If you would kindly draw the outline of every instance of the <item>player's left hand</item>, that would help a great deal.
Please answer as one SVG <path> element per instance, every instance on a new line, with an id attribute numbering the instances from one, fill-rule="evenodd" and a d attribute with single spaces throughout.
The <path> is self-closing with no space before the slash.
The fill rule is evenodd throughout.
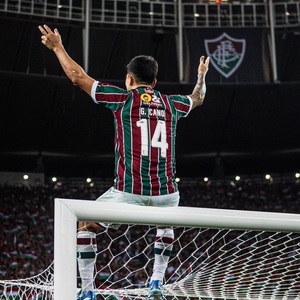
<path id="1" fill-rule="evenodd" d="M 203 73 L 201 74 L 206 74 L 208 70 L 209 65 L 210 57 L 207 57 L 205 60 L 205 56 L 201 56 L 200 59 L 200 61 L 198 69 L 198 74 Z"/>

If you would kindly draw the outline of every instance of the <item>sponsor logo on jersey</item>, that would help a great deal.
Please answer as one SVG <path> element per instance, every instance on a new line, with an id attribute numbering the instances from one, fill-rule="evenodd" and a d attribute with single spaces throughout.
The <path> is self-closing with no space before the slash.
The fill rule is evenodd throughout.
<path id="1" fill-rule="evenodd" d="M 140 99 L 144 102 L 146 103 L 150 103 L 151 101 L 151 105 L 153 105 L 158 106 L 162 104 L 161 99 L 154 94 L 150 95 L 149 93 L 144 93 L 140 95 Z"/>
<path id="2" fill-rule="evenodd" d="M 152 99 L 152 103 L 154 103 L 158 105 L 159 105 L 163 104 L 161 103 L 161 99 L 155 95 L 153 95 Z"/>
<path id="3" fill-rule="evenodd" d="M 231 76 L 238 68 L 242 62 L 245 54 L 246 44 L 246 39 L 237 39 L 232 37 L 225 33 L 222 33 L 220 36 L 214 39 L 206 39 L 204 40 L 206 51 L 208 56 L 210 56 L 212 65 L 216 68 L 217 71 L 227 78 Z"/>
<path id="4" fill-rule="evenodd" d="M 151 95 L 147 93 L 142 93 L 140 97 L 142 101 L 147 103 L 151 101 L 152 100 L 152 96 Z"/>

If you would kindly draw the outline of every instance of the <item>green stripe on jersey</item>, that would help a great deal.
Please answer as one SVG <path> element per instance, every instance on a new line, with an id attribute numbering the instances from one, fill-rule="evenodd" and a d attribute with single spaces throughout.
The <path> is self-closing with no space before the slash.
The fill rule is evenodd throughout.
<path id="1" fill-rule="evenodd" d="M 176 170 L 175 154 L 175 150 L 176 146 L 175 143 L 176 135 L 176 131 L 175 129 L 172 133 L 172 137 L 171 139 L 173 143 L 172 148 L 172 158 L 173 156 L 172 165 L 172 174 L 174 174 L 175 176 Z M 171 105 L 172 115 L 172 124 L 176 124 L 177 122 L 176 117 L 177 119 L 177 114 L 178 112 L 173 105 Z M 172 178 L 173 185 L 175 190 L 173 191 L 177 192 L 178 191 L 178 187 L 176 181 L 175 183 L 175 178 Z"/>
<path id="2" fill-rule="evenodd" d="M 160 185 L 160 193 L 163 194 L 167 194 L 168 192 L 167 180 L 166 171 L 166 163 L 165 165 L 166 159 L 161 157 L 159 159 L 158 170 L 158 174 Z"/>
<path id="3" fill-rule="evenodd" d="M 131 188 L 132 189 L 132 171 L 131 173 L 132 165 L 132 133 L 132 127 L 131 120 L 132 119 L 127 116 L 131 116 L 131 106 L 133 99 L 132 100 L 133 95 L 132 94 L 124 106 L 121 117 L 122 118 L 122 122 L 124 133 L 124 151 L 125 155 L 128 154 L 125 158 L 125 169 L 124 182 L 124 186 L 126 187 L 130 186 Z M 126 192 L 132 193 L 132 190 L 131 190 L 127 190 L 125 189 Z"/>
<path id="4" fill-rule="evenodd" d="M 149 173 L 150 171 L 150 161 L 149 156 L 151 152 L 151 143 L 148 143 L 148 156 L 141 156 L 141 173 L 140 171 L 142 186 L 142 194 L 145 195 L 151 195 L 151 184 L 150 180 L 151 178 Z M 148 109 L 149 109 L 148 105 L 143 105 L 146 117 L 145 118 L 145 122 L 146 120 L 148 125 L 146 127 L 148 130 L 148 137 L 150 137 L 151 136 L 150 131 L 150 127 L 149 125 L 150 121 L 148 117 Z"/>
<path id="5" fill-rule="evenodd" d="M 119 142 L 119 138 L 118 136 L 119 132 L 117 130 L 116 120 L 114 117 L 115 138 L 116 141 L 115 146 L 115 167 L 114 171 L 115 177 L 115 183 L 117 187 L 118 185 L 119 179 L 118 181 L 119 176 L 118 175 L 117 177 L 118 173 L 119 162 L 120 156 L 118 148 L 120 147 L 118 140 Z"/>

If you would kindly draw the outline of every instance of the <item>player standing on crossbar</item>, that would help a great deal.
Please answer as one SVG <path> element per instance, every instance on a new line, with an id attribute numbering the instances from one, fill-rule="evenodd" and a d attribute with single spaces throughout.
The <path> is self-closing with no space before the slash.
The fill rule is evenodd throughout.
<path id="1" fill-rule="evenodd" d="M 128 203 L 138 205 L 166 207 L 179 206 L 179 194 L 177 184 L 175 180 L 175 142 L 177 122 L 179 118 L 187 116 L 193 108 L 202 105 L 206 91 L 205 76 L 208 70 L 209 62 L 209 57 L 201 56 L 198 68 L 198 79 L 191 95 L 164 95 L 154 89 L 157 81 L 158 64 L 153 57 L 141 55 L 133 58 L 127 66 L 127 73 L 125 83 L 126 89 L 119 88 L 96 80 L 87 75 L 83 69 L 70 57 L 64 48 L 61 37 L 57 29 L 51 30 L 47 25 L 39 26 L 42 35 L 41 40 L 44 45 L 55 53 L 64 71 L 73 84 L 79 87 L 92 97 L 95 103 L 103 105 L 112 111 L 115 121 L 115 177 L 114 186 L 96 200 L 97 201 Z M 82 289 L 78 296 L 78 300 L 88 299 L 95 300 L 93 273 L 96 260 L 96 232 L 108 227 L 117 229 L 119 225 L 114 224 L 84 223 L 79 221 L 79 230 L 77 238 L 78 265 L 82 284 Z M 153 272 L 151 278 L 148 299 L 154 300 L 163 299 L 162 288 L 163 280 L 173 245 L 174 237 L 173 228 L 162 228 L 158 227 L 155 240 L 154 249 L 155 254 Z"/>

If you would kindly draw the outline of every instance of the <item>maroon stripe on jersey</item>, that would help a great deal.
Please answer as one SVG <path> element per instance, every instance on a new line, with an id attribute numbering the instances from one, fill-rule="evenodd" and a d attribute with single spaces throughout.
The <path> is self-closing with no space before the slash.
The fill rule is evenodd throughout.
<path id="1" fill-rule="evenodd" d="M 157 237 L 155 238 L 155 242 L 161 242 L 167 244 L 172 244 L 174 241 L 174 239 L 169 237 L 165 237 L 163 236 L 161 237 Z"/>
<path id="2" fill-rule="evenodd" d="M 172 110 L 170 106 L 170 103 L 167 97 L 168 96 L 164 96 L 160 95 L 163 100 L 164 103 L 166 108 L 166 118 L 167 126 L 166 124 L 167 134 L 167 141 L 168 145 L 167 154 L 167 158 L 166 171 L 165 169 L 166 174 L 166 178 L 168 178 L 167 185 L 168 193 L 174 193 L 175 189 L 173 183 L 171 179 L 173 175 L 172 168 L 172 152 L 176 149 L 173 149 L 172 129 L 173 125 L 176 126 L 176 124 L 172 124 L 172 118 L 173 118 L 172 114 Z M 174 159 L 175 161 L 175 156 Z"/>
<path id="3" fill-rule="evenodd" d="M 158 175 L 158 165 L 159 157 L 160 153 L 159 148 L 150 146 L 150 150 L 151 148 L 149 160 L 150 159 L 149 173 L 151 181 L 150 182 L 152 192 L 151 195 L 156 196 L 156 195 L 160 195 L 160 187 Z M 153 117 L 149 118 L 150 126 L 150 133 L 151 139 L 153 138 L 154 134 L 157 124 L 157 118 Z"/>
<path id="4" fill-rule="evenodd" d="M 124 186 L 125 170 L 124 159 L 125 155 L 124 150 L 125 152 L 124 145 L 124 134 L 123 130 L 124 126 L 118 122 L 122 122 L 122 120 L 121 116 L 123 111 L 124 105 L 122 108 L 118 110 L 115 114 L 116 129 L 116 133 L 118 137 L 118 142 L 116 145 L 117 149 L 118 148 L 116 153 L 119 152 L 118 162 L 117 160 L 116 163 L 116 170 L 117 176 L 119 181 L 117 183 L 116 188 L 121 191 L 124 191 Z"/>
<path id="5" fill-rule="evenodd" d="M 141 161 L 141 149 L 142 145 L 141 138 L 141 128 L 137 127 L 137 123 L 140 119 L 140 105 L 141 99 L 138 90 L 135 90 L 134 92 L 132 101 L 130 109 L 131 119 L 131 146 L 132 154 L 131 169 L 133 177 L 132 180 L 132 193 L 137 194 L 142 194 Z"/>
<path id="6" fill-rule="evenodd" d="M 173 100 L 173 102 L 177 110 L 183 112 L 188 113 L 190 109 L 191 106 L 189 102 L 189 104 L 184 104 L 186 103 L 176 101 L 176 100 L 177 99 Z"/>
<path id="7" fill-rule="evenodd" d="M 96 92 L 95 94 L 95 98 L 97 102 L 104 102 L 113 103 L 117 103 L 121 102 L 117 100 L 121 99 L 117 96 L 119 96 L 119 94 L 114 94 L 116 95 L 110 94 L 108 98 L 107 93 L 103 92 Z"/>
<path id="8" fill-rule="evenodd" d="M 96 244 L 96 238 L 77 238 L 77 244 L 80 245 L 89 245 L 91 244 L 91 240 L 92 240 L 92 244 Z"/>
<path id="9" fill-rule="evenodd" d="M 98 82 L 98 86 L 97 86 L 95 94 L 95 98 L 97 102 L 101 102 L 103 101 L 109 103 L 119 103 L 125 101 L 128 96 L 128 93 L 123 93 L 124 91 L 123 89 L 114 85 L 106 83 L 100 82 Z M 101 87 L 109 87 L 111 88 L 111 92 L 109 92 L 106 90 L 103 92 L 100 90 L 97 91 L 97 87 L 101 89 Z"/>

